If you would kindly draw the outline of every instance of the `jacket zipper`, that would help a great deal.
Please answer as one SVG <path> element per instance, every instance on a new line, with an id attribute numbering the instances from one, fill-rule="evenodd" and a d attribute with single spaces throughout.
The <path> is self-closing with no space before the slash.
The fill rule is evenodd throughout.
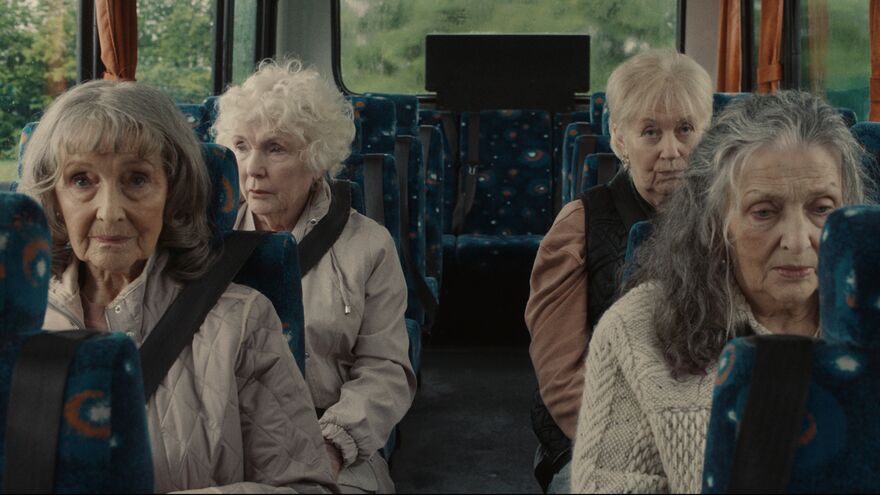
<path id="1" fill-rule="evenodd" d="M 74 315 L 67 310 L 58 306 L 49 300 L 47 304 L 60 313 L 64 316 L 75 326 L 77 330 L 84 330 L 85 328 L 84 323 L 79 322 L 75 315 Z"/>

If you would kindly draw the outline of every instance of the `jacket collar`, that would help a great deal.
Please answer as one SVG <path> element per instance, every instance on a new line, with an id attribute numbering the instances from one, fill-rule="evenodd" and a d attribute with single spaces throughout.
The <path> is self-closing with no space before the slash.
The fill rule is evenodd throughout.
<path id="1" fill-rule="evenodd" d="M 331 200 L 331 190 L 326 178 L 319 183 L 318 188 L 311 192 L 306 206 L 296 224 L 291 232 L 299 243 L 329 211 Z M 256 230 L 255 220 L 252 212 L 249 211 L 248 202 L 243 202 L 240 207 L 235 224 L 236 230 Z"/>

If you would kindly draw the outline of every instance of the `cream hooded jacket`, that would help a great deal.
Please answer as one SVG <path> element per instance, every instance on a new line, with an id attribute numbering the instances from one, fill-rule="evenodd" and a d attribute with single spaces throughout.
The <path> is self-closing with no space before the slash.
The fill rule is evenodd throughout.
<path id="1" fill-rule="evenodd" d="M 339 449 L 344 459 L 344 467 L 370 459 L 386 442 L 392 430 L 409 409 L 416 389 L 416 378 L 408 357 L 409 343 L 404 321 L 406 305 L 406 284 L 393 239 L 385 228 L 351 209 L 349 219 L 338 240 L 302 280 L 305 320 L 306 364 L 305 376 L 316 407 L 326 411 L 320 419 L 323 436 Z M 312 194 L 292 234 L 300 242 L 328 212 L 331 200 L 330 186 L 324 180 Z M 245 203 L 240 208 L 236 228 L 243 230 L 255 230 L 254 218 Z"/>
<path id="2" fill-rule="evenodd" d="M 217 493 L 324 493 L 336 490 L 310 395 L 281 330 L 281 324 L 269 300 L 255 290 L 232 284 L 220 298 L 195 336 L 192 345 L 184 349 L 149 402 L 147 414 L 155 476 L 155 491 L 164 492 L 208 488 Z M 158 254 L 151 257 L 141 275 L 129 284 L 104 311 L 109 329 L 126 332 L 139 347 L 183 287 L 162 272 L 168 256 Z M 79 288 L 79 262 L 73 262 L 61 276 L 50 283 L 49 304 L 44 325 L 47 330 L 82 329 L 84 320 Z"/>

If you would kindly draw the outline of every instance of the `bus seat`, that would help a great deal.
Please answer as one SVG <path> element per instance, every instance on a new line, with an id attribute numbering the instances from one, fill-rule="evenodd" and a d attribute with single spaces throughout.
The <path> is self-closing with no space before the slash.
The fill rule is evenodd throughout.
<path id="1" fill-rule="evenodd" d="M 355 117 L 361 121 L 362 129 L 362 138 L 361 154 L 379 153 L 393 154 L 396 136 L 396 110 L 393 102 L 384 98 L 374 98 L 363 96 L 351 96 L 350 100 L 354 110 Z"/>
<path id="2" fill-rule="evenodd" d="M 621 287 L 625 284 L 635 270 L 635 256 L 637 248 L 650 236 L 653 231 L 653 224 L 649 221 L 641 221 L 635 223 L 629 231 L 626 251 L 624 267 L 621 279 Z"/>
<path id="3" fill-rule="evenodd" d="M 587 156 L 584 162 L 581 192 L 600 184 L 608 183 L 620 169 L 620 161 L 614 153 L 596 153 Z"/>
<path id="4" fill-rule="evenodd" d="M 866 152 L 864 164 L 865 168 L 875 185 L 880 186 L 880 123 L 876 122 L 868 122 L 866 121 L 857 123 L 851 127 L 851 131 L 854 136 L 862 145 Z"/>
<path id="5" fill-rule="evenodd" d="M 348 181 L 350 185 L 351 196 L 352 200 L 352 207 L 359 213 L 366 216 L 365 201 L 364 194 L 360 184 L 354 182 Z M 341 178 L 336 180 L 342 180 Z"/>
<path id="6" fill-rule="evenodd" d="M 604 113 L 606 97 L 605 92 L 595 92 L 591 94 L 590 103 L 590 122 L 596 125 L 601 125 L 603 113 Z"/>
<path id="7" fill-rule="evenodd" d="M 452 233 L 452 214 L 454 210 L 458 188 L 458 150 L 459 144 L 458 133 L 460 126 L 459 114 L 449 111 L 423 109 L 419 111 L 419 124 L 436 126 L 442 134 L 444 146 L 443 158 L 444 162 L 442 195 L 443 229 L 444 236 L 443 240 L 444 252 L 450 247 L 454 252 L 455 239 Z"/>
<path id="8" fill-rule="evenodd" d="M 258 290 L 271 301 L 281 321 L 283 331 L 301 371 L 305 372 L 305 348 L 303 304 L 296 242 L 291 233 L 281 232 L 267 236 L 255 250 L 236 276 L 234 282 Z M 232 151 L 218 144 L 203 143 L 202 148 L 212 186 L 212 193 L 208 213 L 217 245 L 222 244 L 222 237 L 233 230 L 239 206 L 239 181 L 236 161 Z"/>
<path id="9" fill-rule="evenodd" d="M 337 178 L 347 180 L 355 184 L 363 193 L 366 215 L 384 226 L 390 233 L 398 247 L 401 241 L 400 226 L 400 205 L 397 172 L 393 157 L 389 154 L 352 154 L 346 161 Z"/>
<path id="10" fill-rule="evenodd" d="M 595 184 L 595 183 L 585 187 L 584 178 L 588 171 L 586 158 L 592 154 L 606 155 L 611 154 L 610 139 L 609 135 L 601 135 L 590 134 L 586 135 L 579 135 L 575 140 L 571 155 L 571 162 L 569 166 L 571 171 L 572 181 L 570 182 L 568 191 L 564 192 L 567 202 L 575 200 L 580 193 Z"/>
<path id="11" fill-rule="evenodd" d="M 63 398 L 64 412 L 60 420 L 53 485 L 56 492 L 153 492 L 153 467 L 146 420 L 143 386 L 138 352 L 134 343 L 124 333 L 107 333 L 84 341 L 77 350 L 68 372 Z M 6 459 L 19 454 L 6 451 L 6 428 L 13 371 L 24 342 L 30 337 L 40 334 L 46 308 L 51 265 L 50 236 L 42 210 L 34 201 L 20 194 L 0 193 L 0 343 L 0 463 L 0 478 L 5 471 Z"/>
<path id="12" fill-rule="evenodd" d="M 811 378 L 802 429 L 795 452 L 787 492 L 873 492 L 880 488 L 880 458 L 873 454 L 880 444 L 880 426 L 875 417 L 880 401 L 880 381 L 877 376 L 876 364 L 880 357 L 880 249 L 876 241 L 880 233 L 880 206 L 852 206 L 836 211 L 828 218 L 822 236 L 819 258 L 819 294 L 822 338 L 814 343 Z M 703 493 L 720 493 L 729 491 L 730 478 L 740 421 L 745 411 L 755 357 L 755 337 L 734 339 L 722 353 L 715 387 L 707 440 L 703 478 Z"/>
<path id="13" fill-rule="evenodd" d="M 729 93 L 713 93 L 713 115 L 716 115 L 725 108 L 727 104 L 737 99 L 746 97 L 750 95 L 750 93 L 727 92 Z"/>
<path id="14" fill-rule="evenodd" d="M 576 132 L 572 138 L 568 137 L 569 126 L 575 123 L 590 126 L 590 114 L 588 109 L 586 110 L 578 110 L 571 112 L 561 112 L 553 114 L 553 132 L 552 136 L 553 158 L 553 170 L 552 175 L 554 182 L 553 186 L 554 200 L 554 216 L 557 214 L 563 204 L 562 199 L 562 182 L 565 177 L 565 149 L 567 141 L 571 139 L 578 134 L 595 134 L 595 132 Z"/>
<path id="15" fill-rule="evenodd" d="M 592 124 L 588 122 L 573 122 L 566 127 L 564 134 L 561 153 L 562 154 L 559 175 L 554 175 L 559 183 L 560 197 L 560 205 L 564 205 L 572 200 L 572 195 L 573 185 L 576 181 L 574 175 L 577 168 L 573 163 L 574 149 L 575 143 L 580 135 L 594 135 Z"/>
<path id="16" fill-rule="evenodd" d="M 202 142 L 213 142 L 209 132 L 210 128 L 213 123 L 213 119 L 208 118 L 204 104 L 177 104 L 185 119 L 192 129 L 197 138 Z"/>
<path id="17" fill-rule="evenodd" d="M 443 218 L 445 213 L 443 209 L 443 189 L 445 165 L 443 134 L 437 126 L 420 126 L 420 139 L 423 149 L 423 156 L 426 162 L 426 247 L 427 251 L 426 262 L 426 274 L 437 281 L 438 286 L 442 281 L 443 243 Z"/>

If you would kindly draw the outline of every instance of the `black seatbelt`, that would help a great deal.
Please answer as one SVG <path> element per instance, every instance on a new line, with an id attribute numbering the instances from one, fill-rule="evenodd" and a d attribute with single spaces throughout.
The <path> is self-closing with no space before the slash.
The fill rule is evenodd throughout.
<path id="1" fill-rule="evenodd" d="M 298 245 L 298 254 L 300 270 L 300 276 L 304 277 L 321 259 L 340 236 L 344 229 L 350 216 L 351 202 L 351 190 L 347 181 L 337 181 L 330 184 L 331 192 L 331 203 L 328 212 L 302 240 Z"/>
<path id="2" fill-rule="evenodd" d="M 149 400 L 181 353 L 191 342 L 210 311 L 254 250 L 270 232 L 250 231 L 235 231 L 226 236 L 222 253 L 207 273 L 199 279 L 189 282 L 166 311 L 140 348 L 140 354 L 143 372 L 145 399 Z"/>
<path id="3" fill-rule="evenodd" d="M 432 126 L 420 126 L 419 133 L 419 138 L 422 145 L 423 161 L 427 174 L 427 165 L 430 159 L 432 150 L 431 146 L 434 127 Z"/>
<path id="4" fill-rule="evenodd" d="M 5 429 L 5 461 L 3 479 L 3 493 L 51 493 L 54 489 L 55 463 L 57 455 L 57 443 L 63 408 L 63 402 L 68 373 L 79 346 L 83 341 L 98 334 L 98 332 L 79 330 L 56 332 L 44 332 L 33 335 L 23 343 L 12 375 Z"/>
<path id="5" fill-rule="evenodd" d="M 365 211 L 367 217 L 375 221 L 381 225 L 385 226 L 384 207 L 384 155 L 376 154 L 366 154 L 363 159 Z"/>
<path id="6" fill-rule="evenodd" d="M 464 227 L 464 223 L 473 205 L 474 198 L 477 180 L 477 173 L 480 165 L 479 154 L 480 118 L 480 112 L 472 112 L 469 117 L 467 171 L 464 178 L 464 184 L 459 184 L 459 191 L 453 215 L 453 231 L 457 236 Z"/>
<path id="7" fill-rule="evenodd" d="M 808 338 L 782 335 L 756 337 L 755 361 L 746 404 L 735 449 L 730 483 L 728 489 L 730 493 L 784 493 L 789 483 L 794 457 L 807 408 L 807 400 L 812 373 L 814 340 Z"/>
<path id="8" fill-rule="evenodd" d="M 407 136 L 398 138 L 395 154 L 396 158 L 400 192 L 401 249 L 404 265 L 411 275 L 411 279 L 415 293 L 425 312 L 426 321 L 425 328 L 429 331 L 433 323 L 437 311 L 438 305 L 429 286 L 423 275 L 419 270 L 409 244 L 409 216 L 408 201 L 409 197 L 408 188 L 408 168 L 412 137 Z"/>

